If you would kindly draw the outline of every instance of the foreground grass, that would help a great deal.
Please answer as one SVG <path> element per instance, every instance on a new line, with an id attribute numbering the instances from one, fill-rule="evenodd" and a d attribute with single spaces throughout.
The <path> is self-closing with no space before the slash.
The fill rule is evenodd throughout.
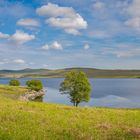
<path id="1" fill-rule="evenodd" d="M 140 110 L 138 109 L 133 110 L 125 109 L 119 109 L 97 108 L 80 108 L 58 105 L 42 103 L 32 102 L 22 102 L 8 98 L 4 97 L 0 91 L 0 140 L 140 140 Z M 26 90 L 25 88 L 15 87 L 4 87 L 0 86 L 0 90 L 7 88 L 6 94 L 10 95 L 15 93 L 21 94 Z"/>

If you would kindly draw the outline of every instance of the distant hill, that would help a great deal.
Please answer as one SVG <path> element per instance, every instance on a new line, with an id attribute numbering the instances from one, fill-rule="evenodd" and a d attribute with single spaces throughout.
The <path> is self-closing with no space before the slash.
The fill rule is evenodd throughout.
<path id="1" fill-rule="evenodd" d="M 35 69 L 25 68 L 27 69 L 19 70 L 0 70 L 0 74 L 7 73 L 32 73 L 37 72 L 50 71 L 47 69 Z"/>
<path id="2" fill-rule="evenodd" d="M 31 69 L 27 68 L 29 69 L 17 70 L 0 70 L 0 77 L 16 77 L 14 78 L 23 77 L 64 77 L 67 72 L 72 71 L 84 71 L 87 75 L 88 77 L 95 78 L 140 78 L 140 70 L 111 70 L 103 69 L 87 68 L 73 68 L 59 69 L 55 70 L 43 69 Z"/>

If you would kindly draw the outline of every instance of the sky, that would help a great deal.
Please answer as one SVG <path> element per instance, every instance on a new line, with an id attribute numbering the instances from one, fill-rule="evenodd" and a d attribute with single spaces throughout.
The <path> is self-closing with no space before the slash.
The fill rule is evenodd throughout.
<path id="1" fill-rule="evenodd" d="M 69 0 L 0 0 L 0 69 L 13 69 L 38 68 L 55 69 L 75 67 L 83 67 L 105 69 L 140 69 L 140 0 Z"/>

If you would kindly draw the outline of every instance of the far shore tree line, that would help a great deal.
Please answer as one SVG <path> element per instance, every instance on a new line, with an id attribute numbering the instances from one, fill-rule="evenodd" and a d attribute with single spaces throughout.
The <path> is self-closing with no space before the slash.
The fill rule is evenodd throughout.
<path id="1" fill-rule="evenodd" d="M 60 85 L 60 86 L 59 90 L 61 94 L 67 94 L 69 99 L 70 99 L 70 102 L 73 103 L 74 106 L 78 106 L 80 102 L 88 102 L 90 99 L 91 90 L 91 86 L 89 80 L 84 72 L 74 71 L 70 72 L 68 72 L 65 77 L 63 81 Z M 39 91 L 43 89 L 43 86 L 42 81 L 38 80 L 28 80 L 26 83 L 27 86 L 30 90 Z M 10 86 L 20 86 L 20 81 L 16 79 L 12 79 L 9 83 Z"/>

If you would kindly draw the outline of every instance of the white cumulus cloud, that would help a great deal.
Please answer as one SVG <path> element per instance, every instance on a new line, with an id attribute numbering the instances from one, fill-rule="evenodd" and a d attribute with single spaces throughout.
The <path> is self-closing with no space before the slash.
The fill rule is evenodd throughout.
<path id="1" fill-rule="evenodd" d="M 65 32 L 71 34 L 75 35 L 79 35 L 80 34 L 79 30 L 82 29 L 86 29 L 87 27 L 87 23 L 80 14 L 75 11 L 72 7 L 61 7 L 55 4 L 49 3 L 47 4 L 49 5 L 45 5 L 39 8 L 37 8 L 36 13 L 41 16 L 46 16 L 50 17 L 46 20 L 46 24 L 47 23 L 52 26 L 54 27 L 58 27 L 59 28 L 64 29 Z"/>
<path id="2" fill-rule="evenodd" d="M 37 7 L 36 13 L 41 16 L 48 16 L 57 17 L 61 15 L 61 16 L 65 16 L 70 15 L 68 16 L 72 15 L 71 16 L 75 15 L 75 12 L 73 8 L 71 7 L 60 7 L 56 4 L 48 3 L 48 5 L 43 5 L 42 7 L 38 8 Z"/>
<path id="3" fill-rule="evenodd" d="M 5 33 L 0 32 L 0 39 L 6 39 L 10 36 L 7 34 L 3 34 Z"/>
<path id="4" fill-rule="evenodd" d="M 132 3 L 128 4 L 130 5 L 126 8 L 126 11 L 129 16 L 128 20 L 125 21 L 125 25 L 138 29 L 140 29 L 140 0 L 133 0 Z"/>
<path id="5" fill-rule="evenodd" d="M 17 25 L 27 27 L 36 27 L 40 26 L 40 24 L 38 20 L 27 18 L 23 19 L 19 19 L 21 20 L 17 21 Z"/>
<path id="6" fill-rule="evenodd" d="M 17 45 L 21 45 L 25 43 L 34 39 L 35 39 L 35 36 L 33 35 L 31 35 L 22 31 L 18 30 L 17 29 L 16 33 L 9 37 L 9 40 L 13 43 Z"/>
<path id="7" fill-rule="evenodd" d="M 59 42 L 55 41 L 53 43 L 49 45 L 47 44 L 43 45 L 42 48 L 44 50 L 54 49 L 57 50 L 62 50 L 63 48 L 63 47 Z"/>
<path id="8" fill-rule="evenodd" d="M 51 45 L 50 47 L 53 49 L 60 50 L 64 49 L 63 48 L 61 44 L 56 41 L 54 41 Z"/>
<path id="9" fill-rule="evenodd" d="M 22 59 L 16 59 L 12 61 L 14 62 L 12 63 L 21 64 L 25 64 L 25 61 Z"/>

